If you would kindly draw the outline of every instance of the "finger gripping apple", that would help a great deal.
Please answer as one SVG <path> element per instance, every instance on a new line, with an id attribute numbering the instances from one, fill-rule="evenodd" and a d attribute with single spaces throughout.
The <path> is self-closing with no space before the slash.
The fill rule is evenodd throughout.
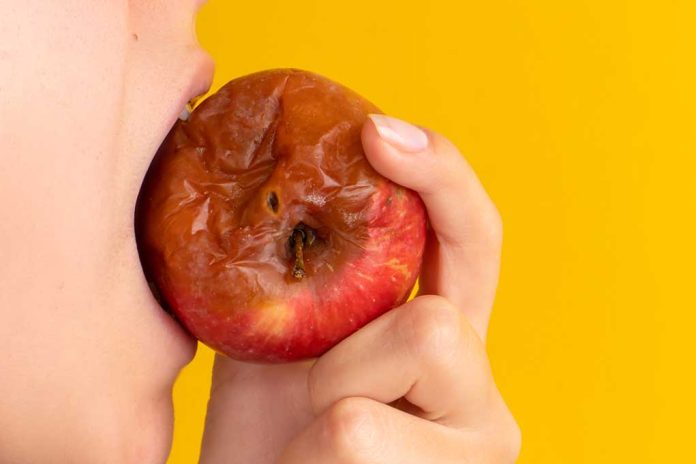
<path id="1" fill-rule="evenodd" d="M 317 356 L 379 315 L 406 300 L 419 272 L 425 239 L 426 215 L 419 195 L 384 178 L 371 167 L 364 154 L 360 134 L 368 113 L 379 112 L 375 106 L 346 88 L 318 75 L 296 70 L 272 70 L 233 80 L 195 109 L 187 121 L 178 121 L 160 148 L 143 183 L 136 211 L 136 230 L 141 258 L 147 278 L 163 303 L 194 336 L 217 351 L 236 359 L 263 362 L 282 362 Z"/>

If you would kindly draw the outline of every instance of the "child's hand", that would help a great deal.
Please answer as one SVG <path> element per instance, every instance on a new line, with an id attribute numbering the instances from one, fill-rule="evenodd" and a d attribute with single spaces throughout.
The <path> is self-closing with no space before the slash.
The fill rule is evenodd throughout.
<path id="1" fill-rule="evenodd" d="M 514 463 L 520 448 L 520 433 L 493 381 L 483 342 L 497 283 L 501 243 L 501 218 L 474 174 L 453 145 L 437 134 L 420 130 L 394 119 L 377 116 L 363 128 L 363 143 L 369 160 L 381 174 L 420 193 L 426 205 L 432 228 L 421 278 L 421 296 L 386 314 L 356 332 L 313 363 L 272 366 L 249 365 L 217 357 L 202 456 L 202 463 L 281 463 L 285 464 L 378 463 L 391 464 L 465 462 Z"/>

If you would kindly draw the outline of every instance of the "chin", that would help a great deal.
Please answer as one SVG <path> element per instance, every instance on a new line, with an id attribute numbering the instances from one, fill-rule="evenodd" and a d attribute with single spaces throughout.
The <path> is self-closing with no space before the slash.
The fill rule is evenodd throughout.
<path id="1" fill-rule="evenodd" d="M 153 463 L 165 463 L 170 452 L 172 444 L 173 432 L 173 407 L 171 402 L 171 398 L 167 397 L 162 406 L 161 410 L 154 412 L 149 419 L 145 417 L 138 431 L 136 439 L 139 446 L 133 448 L 133 453 L 129 462 L 146 464 Z"/>
<path id="2" fill-rule="evenodd" d="M 102 455 L 116 457 L 113 462 L 123 464 L 161 464 L 166 462 L 172 445 L 173 423 L 173 408 L 169 391 L 165 391 L 156 400 L 133 402 L 128 405 L 121 405 L 125 410 L 126 414 L 113 441 L 108 444 L 110 450 Z"/>
<path id="3" fill-rule="evenodd" d="M 103 462 L 148 464 L 166 462 L 172 441 L 174 414 L 171 394 L 174 383 L 181 370 L 191 361 L 196 351 L 196 341 L 168 314 L 162 309 L 153 296 L 145 280 L 136 250 L 131 250 L 131 258 L 122 260 L 123 266 L 115 274 L 121 276 L 112 292 L 120 297 L 113 297 L 111 309 L 121 311 L 121 319 L 113 323 L 111 328 L 117 335 L 106 358 L 100 358 L 98 362 L 111 366 L 100 372 L 100 385 L 95 385 L 94 396 L 88 407 L 81 412 L 86 418 L 83 439 L 89 441 L 89 447 L 99 451 L 92 452 L 99 460 L 81 460 L 77 462 Z M 110 456 L 111 460 L 102 461 L 102 456 Z"/>

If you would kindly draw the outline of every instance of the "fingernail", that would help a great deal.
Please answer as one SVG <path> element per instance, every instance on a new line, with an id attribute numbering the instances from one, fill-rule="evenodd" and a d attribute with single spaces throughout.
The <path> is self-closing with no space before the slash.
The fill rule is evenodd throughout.
<path id="1" fill-rule="evenodd" d="M 407 152 L 419 152 L 424 150 L 428 145 L 428 138 L 425 132 L 417 127 L 404 121 L 389 116 L 378 114 L 372 114 L 368 116 L 374 123 L 381 138 L 396 147 Z"/>

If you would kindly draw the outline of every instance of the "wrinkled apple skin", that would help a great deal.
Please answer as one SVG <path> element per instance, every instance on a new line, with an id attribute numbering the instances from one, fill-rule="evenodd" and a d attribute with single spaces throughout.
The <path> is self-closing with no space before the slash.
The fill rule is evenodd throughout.
<path id="1" fill-rule="evenodd" d="M 149 281 L 165 305 L 194 336 L 217 351 L 237 360 L 264 362 L 285 362 L 318 356 L 374 318 L 407 300 L 420 269 L 426 233 L 426 213 L 418 195 L 382 177 L 369 164 L 362 149 L 360 133 L 368 113 L 379 112 L 371 103 L 342 86 L 315 74 L 294 70 L 272 70 L 251 75 L 232 81 L 200 105 L 186 121 L 178 121 L 156 155 L 145 179 L 137 205 L 136 228 L 141 259 Z M 295 251 L 291 239 L 300 223 L 314 233 L 314 242 L 303 244 L 304 278 L 294 277 Z"/>

